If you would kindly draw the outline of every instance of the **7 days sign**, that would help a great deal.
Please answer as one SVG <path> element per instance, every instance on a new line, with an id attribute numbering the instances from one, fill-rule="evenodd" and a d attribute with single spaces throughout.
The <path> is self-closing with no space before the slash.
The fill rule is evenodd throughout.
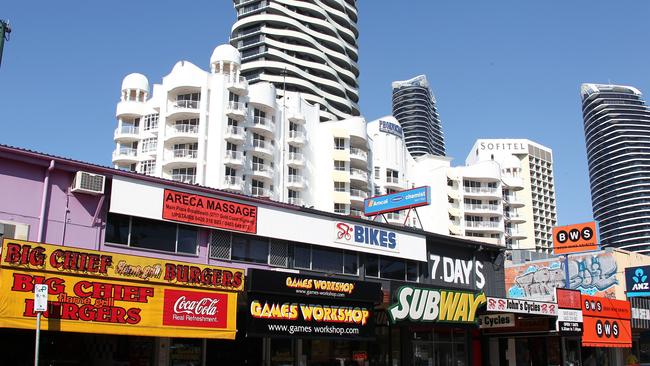
<path id="1" fill-rule="evenodd" d="M 397 302 L 391 305 L 388 309 L 388 313 L 390 318 L 393 323 L 408 320 L 415 322 L 441 322 L 464 323 L 475 323 L 476 309 L 487 301 L 483 293 L 477 294 L 469 292 L 415 287 L 406 285 L 399 288 L 396 293 L 396 298 Z"/>

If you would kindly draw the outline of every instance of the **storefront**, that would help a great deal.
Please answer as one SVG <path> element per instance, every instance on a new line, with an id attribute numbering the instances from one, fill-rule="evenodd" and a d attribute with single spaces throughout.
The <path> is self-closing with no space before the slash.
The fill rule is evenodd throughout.
<path id="1" fill-rule="evenodd" d="M 624 365 L 626 356 L 630 353 L 632 346 L 631 309 L 628 301 L 582 295 L 581 299 L 584 324 L 582 339 L 582 348 L 581 357 L 584 365 Z"/>

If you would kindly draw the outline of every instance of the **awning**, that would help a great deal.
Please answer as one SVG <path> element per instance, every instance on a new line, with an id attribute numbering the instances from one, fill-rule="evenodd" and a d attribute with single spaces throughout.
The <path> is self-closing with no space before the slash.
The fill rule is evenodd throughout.
<path id="1" fill-rule="evenodd" d="M 631 343 L 620 343 L 590 342 L 582 342 L 582 347 L 597 347 L 618 348 L 629 348 L 633 347 Z"/>

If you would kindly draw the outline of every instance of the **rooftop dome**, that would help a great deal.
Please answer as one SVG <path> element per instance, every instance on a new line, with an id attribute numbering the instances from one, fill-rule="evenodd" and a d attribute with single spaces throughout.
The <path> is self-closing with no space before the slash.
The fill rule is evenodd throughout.
<path id="1" fill-rule="evenodd" d="M 229 44 L 224 44 L 216 47 L 214 50 L 210 59 L 210 64 L 214 64 L 216 62 L 224 61 L 228 62 L 232 62 L 237 64 L 241 64 L 241 57 L 239 51 L 234 47 Z"/>
<path id="2" fill-rule="evenodd" d="M 137 73 L 132 73 L 128 75 L 123 79 L 121 90 L 132 89 L 136 89 L 143 90 L 149 93 L 149 84 L 148 80 L 144 75 Z"/>

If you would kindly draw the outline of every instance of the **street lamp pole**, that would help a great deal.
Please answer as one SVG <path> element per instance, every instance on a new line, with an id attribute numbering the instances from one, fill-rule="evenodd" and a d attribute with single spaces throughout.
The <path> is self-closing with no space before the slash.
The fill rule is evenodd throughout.
<path id="1" fill-rule="evenodd" d="M 9 34 L 11 33 L 11 29 L 9 25 L 8 21 L 7 21 L 0 19 L 0 66 L 2 62 L 2 57 L 5 39 L 7 42 L 9 39 Z"/>

